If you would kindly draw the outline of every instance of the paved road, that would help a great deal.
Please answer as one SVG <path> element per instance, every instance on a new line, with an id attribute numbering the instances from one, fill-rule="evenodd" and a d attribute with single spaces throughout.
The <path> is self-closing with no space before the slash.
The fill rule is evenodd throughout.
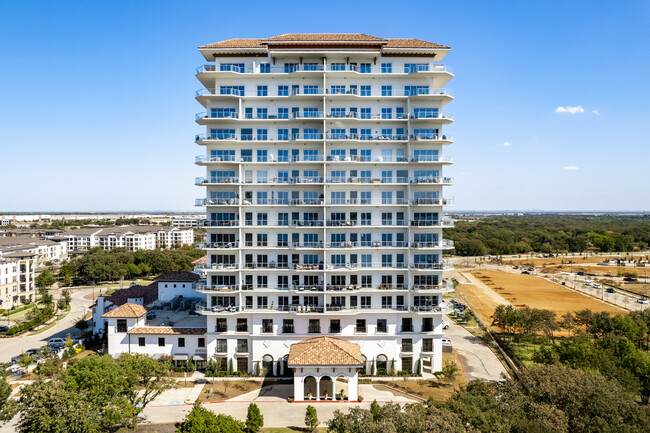
<path id="1" fill-rule="evenodd" d="M 13 357 L 31 348 L 37 348 L 46 344 L 48 339 L 55 337 L 65 337 L 69 333 L 74 337 L 81 333 L 73 326 L 77 319 L 87 312 L 93 301 L 85 297 L 93 293 L 93 289 L 83 289 L 71 291 L 71 310 L 65 318 L 59 321 L 56 325 L 44 332 L 31 336 L 28 334 L 16 337 L 0 339 L 0 346 L 3 348 L 0 351 L 0 362 L 8 362 Z"/>
<path id="2" fill-rule="evenodd" d="M 450 326 L 444 333 L 451 341 L 453 347 L 458 353 L 463 368 L 467 376 L 468 380 L 479 379 L 493 381 L 497 381 L 502 379 L 501 375 L 504 374 L 508 375 L 505 368 L 497 356 L 478 338 L 461 326 L 449 320 Z"/>

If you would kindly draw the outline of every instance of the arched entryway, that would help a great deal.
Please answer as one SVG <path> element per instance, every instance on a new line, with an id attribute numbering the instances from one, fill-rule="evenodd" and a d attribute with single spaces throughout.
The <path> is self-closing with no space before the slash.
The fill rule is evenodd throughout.
<path id="1" fill-rule="evenodd" d="M 376 361 L 376 371 L 378 375 L 381 370 L 385 374 L 387 373 L 388 363 L 388 359 L 385 355 L 381 354 L 377 356 Z"/>
<path id="2" fill-rule="evenodd" d="M 274 361 L 272 356 L 267 354 L 263 356 L 262 361 L 262 366 L 264 370 L 264 374 L 269 376 L 273 376 L 275 375 L 274 368 Z"/>
<path id="3" fill-rule="evenodd" d="M 320 400 L 332 400 L 334 393 L 334 383 L 331 377 L 327 376 L 322 376 L 320 379 L 319 384 Z"/>
<path id="4" fill-rule="evenodd" d="M 336 378 L 334 385 L 335 399 L 338 400 L 346 400 L 349 395 L 348 387 L 349 389 L 349 381 L 347 377 L 343 376 L 340 376 Z"/>
<path id="5" fill-rule="evenodd" d="M 360 374 L 365 375 L 367 374 L 368 363 L 367 359 L 365 355 L 362 355 L 363 364 L 360 370 Z"/>
<path id="6" fill-rule="evenodd" d="M 288 354 L 281 358 L 279 362 L 280 366 L 280 370 L 278 373 L 279 376 L 288 377 L 292 377 L 293 375 L 293 370 L 287 366 L 289 357 Z"/>
<path id="7" fill-rule="evenodd" d="M 308 376 L 304 378 L 304 393 L 303 400 L 309 400 L 316 399 L 318 386 L 317 379 L 313 376 Z"/>

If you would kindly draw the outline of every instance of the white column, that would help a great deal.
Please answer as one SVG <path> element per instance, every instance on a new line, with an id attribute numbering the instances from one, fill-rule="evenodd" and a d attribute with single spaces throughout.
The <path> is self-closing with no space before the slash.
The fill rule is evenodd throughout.
<path id="1" fill-rule="evenodd" d="M 294 375 L 294 381 L 293 385 L 294 389 L 294 400 L 297 401 L 302 401 L 304 398 L 304 375 L 303 375 L 297 371 Z"/>
<path id="2" fill-rule="evenodd" d="M 347 376 L 348 380 L 348 401 L 357 401 L 359 396 L 358 387 L 358 370 L 356 370 Z"/>
<path id="3" fill-rule="evenodd" d="M 320 401 L 320 377 L 316 377 L 316 400 L 319 401 Z"/>

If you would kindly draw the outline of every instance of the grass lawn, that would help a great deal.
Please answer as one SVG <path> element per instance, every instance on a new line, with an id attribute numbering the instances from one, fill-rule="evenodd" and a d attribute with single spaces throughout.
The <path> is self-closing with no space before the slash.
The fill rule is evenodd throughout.
<path id="1" fill-rule="evenodd" d="M 262 382 L 243 380 L 231 381 L 216 381 L 213 383 L 206 383 L 199 397 L 199 401 L 203 402 L 210 401 L 219 401 L 229 399 L 261 388 Z"/>

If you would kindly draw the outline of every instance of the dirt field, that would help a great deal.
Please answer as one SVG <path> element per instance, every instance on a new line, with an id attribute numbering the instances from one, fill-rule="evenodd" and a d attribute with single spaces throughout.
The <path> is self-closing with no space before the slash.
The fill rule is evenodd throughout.
<path id="1" fill-rule="evenodd" d="M 212 383 L 207 383 L 204 387 L 198 400 L 202 402 L 209 401 L 217 401 L 226 400 L 254 390 L 261 388 L 262 382 L 243 380 L 235 381 L 219 381 Z"/>
<path id="2" fill-rule="evenodd" d="M 614 314 L 619 314 L 623 311 L 594 299 L 552 283 L 538 277 L 495 271 L 472 271 L 471 275 L 489 288 L 492 293 L 487 292 L 479 285 L 462 284 L 457 286 L 457 290 L 462 294 L 474 312 L 481 316 L 486 323 L 490 323 L 490 317 L 493 313 L 495 307 L 501 303 L 491 294 L 496 293 L 508 302 L 517 307 L 528 306 L 532 308 L 548 309 L 560 316 L 568 312 L 573 312 L 581 309 L 588 308 L 594 311 L 607 311 Z"/>

